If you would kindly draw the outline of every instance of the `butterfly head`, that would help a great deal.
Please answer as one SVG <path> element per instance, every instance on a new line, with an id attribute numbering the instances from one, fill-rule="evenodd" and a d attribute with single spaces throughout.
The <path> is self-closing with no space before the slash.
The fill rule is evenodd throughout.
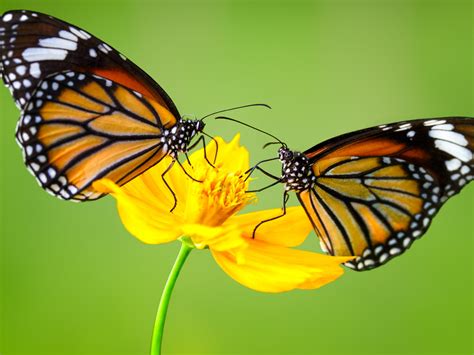
<path id="1" fill-rule="evenodd" d="M 279 158 L 282 164 L 282 176 L 281 180 L 285 183 L 285 188 L 288 192 L 290 190 L 301 191 L 309 189 L 316 179 L 314 173 L 312 172 L 310 164 L 307 157 L 302 153 L 292 151 L 285 146 L 280 147 L 278 152 Z"/>
<path id="2" fill-rule="evenodd" d="M 293 159 L 294 155 L 295 155 L 293 151 L 291 151 L 288 147 L 284 146 L 281 146 L 278 151 L 279 159 L 282 163 L 289 162 Z"/>

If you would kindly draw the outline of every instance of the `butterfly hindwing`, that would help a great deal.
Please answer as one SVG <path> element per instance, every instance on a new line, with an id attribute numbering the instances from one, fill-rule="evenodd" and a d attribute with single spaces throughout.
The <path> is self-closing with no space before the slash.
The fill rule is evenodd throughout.
<path id="1" fill-rule="evenodd" d="M 414 241 L 423 235 L 443 203 L 459 191 L 474 178 L 474 120 L 466 118 L 444 118 L 442 119 L 418 120 L 371 128 L 337 137 L 306 151 L 315 177 L 315 182 L 311 188 L 298 194 L 300 201 L 306 210 L 321 241 L 323 249 L 333 255 L 356 255 L 356 259 L 346 265 L 358 270 L 365 270 L 380 266 L 392 258 L 403 253 Z"/>
<path id="2" fill-rule="evenodd" d="M 36 88 L 41 81 L 52 74 L 68 70 L 98 75 L 113 81 L 138 92 L 154 100 L 167 109 L 176 117 L 181 117 L 175 105 L 163 89 L 149 76 L 142 70 L 109 45 L 83 30 L 77 27 L 48 15 L 24 10 L 7 11 L 0 18 L 0 68 L 5 84 L 10 90 L 19 108 L 24 109 Z"/>
<path id="3" fill-rule="evenodd" d="M 17 139 L 23 150 L 26 165 L 35 176 L 42 187 L 57 197 L 75 200 L 90 200 L 100 198 L 101 193 L 93 189 L 92 182 L 103 177 L 109 178 L 118 184 L 122 185 L 158 162 L 166 153 L 161 140 L 162 130 L 172 127 L 176 122 L 175 117 L 167 110 L 156 102 L 111 80 L 94 75 L 68 71 L 46 77 L 33 94 L 20 119 L 17 131 Z"/>
<path id="4" fill-rule="evenodd" d="M 384 263 L 390 258 L 401 254 L 418 238 L 425 232 L 442 203 L 441 189 L 432 176 L 425 169 L 399 159 L 372 157 L 353 158 L 339 161 L 335 167 L 330 167 L 318 177 L 312 189 L 299 194 L 300 201 L 306 209 L 321 239 L 323 248 L 333 255 L 358 255 L 358 260 L 346 264 L 359 270 L 375 267 Z"/>

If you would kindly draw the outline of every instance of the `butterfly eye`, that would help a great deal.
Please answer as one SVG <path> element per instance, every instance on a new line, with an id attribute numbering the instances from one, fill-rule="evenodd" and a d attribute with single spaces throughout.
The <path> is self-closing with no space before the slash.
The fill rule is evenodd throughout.
<path id="1" fill-rule="evenodd" d="M 279 159 L 283 161 L 287 161 L 293 159 L 293 152 L 286 148 L 282 147 L 279 150 Z"/>

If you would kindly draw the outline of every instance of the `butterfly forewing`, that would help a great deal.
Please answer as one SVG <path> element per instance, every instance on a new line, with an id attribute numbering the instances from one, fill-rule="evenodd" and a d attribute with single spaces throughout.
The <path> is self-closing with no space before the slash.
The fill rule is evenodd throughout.
<path id="1" fill-rule="evenodd" d="M 85 31 L 77 27 L 45 14 L 23 10 L 5 12 L 0 19 L 0 69 L 5 83 L 10 90 L 17 104 L 21 109 L 25 108 L 35 89 L 41 81 L 49 75 L 67 70 L 99 75 L 136 91 L 152 99 L 167 109 L 176 117 L 180 117 L 175 105 L 163 89 L 143 71 L 113 48 Z"/>
<path id="2" fill-rule="evenodd" d="M 313 187 L 298 194 L 300 201 L 306 210 L 321 241 L 323 249 L 334 255 L 354 255 L 359 257 L 347 266 L 363 271 L 376 267 L 402 253 L 418 238 L 424 234 L 441 205 L 450 197 L 457 193 L 473 178 L 474 163 L 473 159 L 474 143 L 474 120 L 466 118 L 448 118 L 442 119 L 418 120 L 371 128 L 332 139 L 305 152 L 310 161 L 316 179 Z"/>
<path id="3" fill-rule="evenodd" d="M 161 141 L 162 130 L 173 126 L 176 122 L 174 116 L 167 110 L 156 102 L 138 93 L 108 79 L 93 75 L 69 71 L 51 75 L 42 81 L 27 105 L 18 125 L 17 138 L 24 152 L 25 163 L 43 188 L 57 197 L 76 200 L 89 200 L 99 198 L 102 194 L 93 188 L 92 182 L 100 178 L 109 178 L 120 185 L 124 184 L 158 162 L 166 154 Z"/>

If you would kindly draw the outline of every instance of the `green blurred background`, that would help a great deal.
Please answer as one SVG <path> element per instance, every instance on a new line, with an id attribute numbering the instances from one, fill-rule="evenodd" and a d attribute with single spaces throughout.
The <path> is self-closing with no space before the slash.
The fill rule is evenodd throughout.
<path id="1" fill-rule="evenodd" d="M 337 134 L 373 125 L 412 118 L 473 114 L 472 1 L 68 1 L 0 0 L 0 11 L 22 8 L 46 12 L 86 29 L 120 50 L 162 84 L 184 114 L 201 115 L 240 104 L 264 102 L 274 106 L 272 111 L 256 108 L 236 112 L 231 115 L 282 137 L 292 148 L 302 150 Z M 172 354 L 471 354 L 473 350 L 473 228 L 474 183 L 443 207 L 426 236 L 405 255 L 379 269 L 364 273 L 348 271 L 340 280 L 319 290 L 271 294 L 256 293 L 239 285 L 222 272 L 207 251 L 192 253 L 174 291 L 165 331 L 164 352 Z M 60 201 L 43 192 L 25 168 L 13 137 L 18 114 L 7 89 L 0 89 L 0 118 L 1 277 L 0 354 L 147 354 L 155 311 L 164 283 L 178 249 L 178 243 L 156 246 L 143 245 L 126 232 L 118 217 L 112 197 L 93 203 L 77 204 Z M 241 130 L 243 143 L 251 150 L 253 162 L 276 154 L 272 149 L 260 150 L 266 138 L 232 123 L 209 120 L 207 132 L 229 138 Z M 261 194 L 259 208 L 280 206 L 282 186 Z M 318 249 L 314 235 L 304 247 Z M 268 180 L 261 178 L 255 186 L 265 184 Z"/>

